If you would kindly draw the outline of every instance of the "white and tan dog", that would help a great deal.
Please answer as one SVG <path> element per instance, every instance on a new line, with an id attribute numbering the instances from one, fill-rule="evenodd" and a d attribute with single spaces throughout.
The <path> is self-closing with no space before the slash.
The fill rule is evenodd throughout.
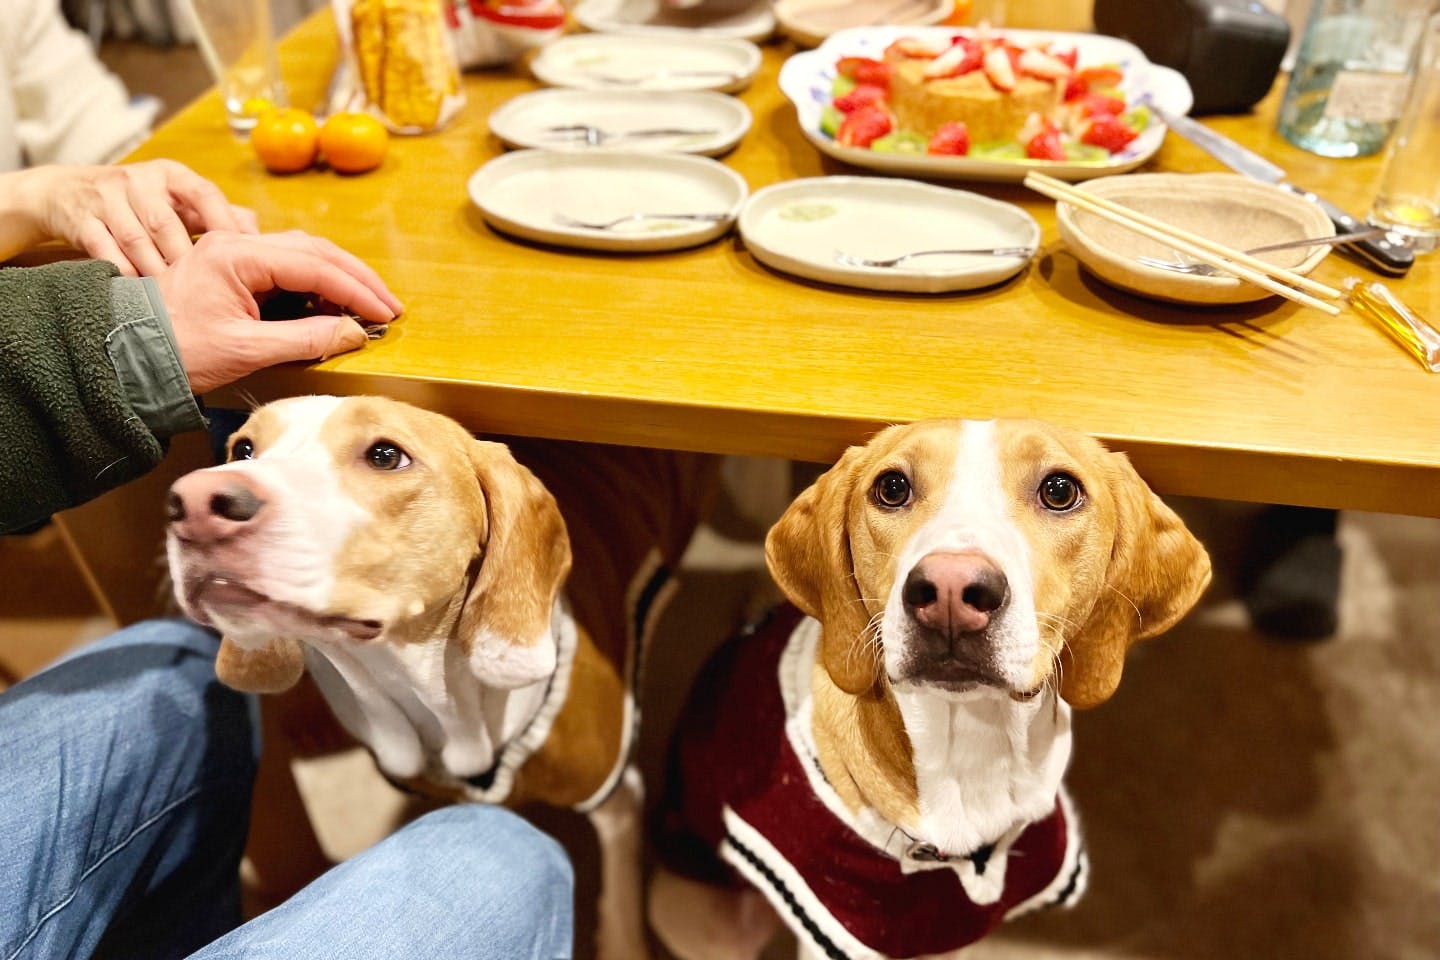
<path id="1" fill-rule="evenodd" d="M 1073 431 L 1031 421 L 937 421 L 890 428 L 846 454 L 792 505 L 769 534 L 766 554 L 772 573 L 794 605 L 721 652 L 700 676 L 675 740 L 657 840 L 666 865 L 652 885 L 649 913 L 658 936 L 683 960 L 752 960 L 784 921 L 799 939 L 802 956 L 836 958 L 950 957 L 1007 918 L 1040 906 L 1071 901 L 1085 884 L 1084 853 L 1060 783 L 1071 749 L 1070 706 L 1096 706 L 1116 690 L 1128 646 L 1169 628 L 1191 608 L 1210 580 L 1206 551 L 1120 455 Z"/>
<path id="2" fill-rule="evenodd" d="M 187 615 L 223 633 L 216 673 L 229 685 L 257 693 L 285 691 L 308 670 L 343 726 L 370 749 L 383 772 L 403 785 L 447 799 L 514 804 L 534 800 L 589 812 L 602 848 L 599 955 L 610 960 L 644 955 L 639 883 L 639 781 L 629 764 L 636 720 L 632 687 L 648 629 L 707 495 L 713 464 L 701 457 L 556 442 L 481 442 L 448 418 L 383 398 L 304 397 L 275 402 L 257 410 L 229 440 L 229 462 L 182 477 L 170 491 L 168 553 L 177 596 Z"/>

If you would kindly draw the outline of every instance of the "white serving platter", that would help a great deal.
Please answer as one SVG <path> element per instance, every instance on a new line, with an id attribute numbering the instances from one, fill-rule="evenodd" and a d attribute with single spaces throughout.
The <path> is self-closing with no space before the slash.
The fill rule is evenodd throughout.
<path id="1" fill-rule="evenodd" d="M 660 35 L 672 35 L 678 32 L 741 39 L 760 43 L 774 32 L 777 23 L 769 0 L 752 0 L 748 3 L 713 0 L 684 9 L 674 9 L 661 0 L 582 0 L 573 10 L 576 21 L 591 31 L 611 33 L 646 33 Z"/>
<path id="2" fill-rule="evenodd" d="M 1006 182 L 1020 181 L 1032 168 L 1064 180 L 1075 181 L 1132 170 L 1144 163 L 1162 144 L 1166 128 L 1157 116 L 1129 146 L 1105 161 L 1083 162 L 936 156 L 878 152 L 869 149 L 841 145 L 820 129 L 822 109 L 830 102 L 837 61 L 844 55 L 881 59 L 884 49 L 901 36 L 942 41 L 968 28 L 881 26 L 843 30 L 828 38 L 819 48 L 791 56 L 782 66 L 779 81 L 783 93 L 794 104 L 802 133 L 818 149 L 837 160 L 887 173 L 935 179 L 963 179 Z M 1129 103 L 1152 103 L 1176 113 L 1187 114 L 1194 100 L 1187 81 L 1179 72 L 1149 62 L 1137 47 L 1117 38 L 1090 34 L 1004 29 L 1003 34 L 1024 45 L 1048 41 L 1077 48 L 1079 67 L 1117 63 L 1125 74 L 1121 87 Z"/>
<path id="3" fill-rule="evenodd" d="M 1024 269 L 1038 247 L 1041 232 L 1035 220 L 1020 207 L 964 191 L 912 181 L 871 177 L 830 176 L 782 182 L 756 191 L 742 209 L 738 227 L 747 249 L 768 267 L 807 279 L 872 290 L 935 293 L 972 289 L 1000 283 Z M 876 260 L 928 249 L 968 249 L 1022 246 L 1032 251 L 1031 256 L 941 255 L 916 258 L 890 268 L 849 266 L 836 261 L 837 252 Z"/>
<path id="4" fill-rule="evenodd" d="M 603 91 L 583 89 L 553 88 L 521 94 L 500 105 L 489 117 L 490 130 L 508 146 L 516 148 L 669 152 L 715 156 L 731 150 L 751 127 L 751 113 L 744 103 L 733 97 L 710 91 Z M 587 137 L 579 127 L 588 127 L 601 133 Z M 688 133 L 661 133 L 666 130 L 695 132 Z"/>
<path id="5" fill-rule="evenodd" d="M 561 37 L 543 48 L 530 64 L 534 76 L 547 85 L 610 91 L 641 90 L 713 90 L 730 93 L 747 87 L 761 64 L 760 50 L 749 41 L 732 38 L 694 35 L 684 33 L 646 34 L 591 33 Z"/>
<path id="6" fill-rule="evenodd" d="M 945 20 L 954 10 L 954 0 L 812 0 L 777 0 L 772 9 L 780 31 L 803 47 L 816 47 L 831 35 L 841 30 L 866 25 L 933 25 Z"/>
<path id="7" fill-rule="evenodd" d="M 741 175 L 713 159 L 679 154 L 597 151 L 522 150 L 501 155 L 481 167 L 469 180 L 467 191 L 487 222 L 499 231 L 533 241 L 583 249 L 628 252 L 648 252 L 689 248 L 712 240 L 729 231 L 749 191 Z M 640 214 L 716 214 L 717 221 L 653 219 L 631 221 L 603 231 L 566 225 L 561 217 L 597 222 Z"/>

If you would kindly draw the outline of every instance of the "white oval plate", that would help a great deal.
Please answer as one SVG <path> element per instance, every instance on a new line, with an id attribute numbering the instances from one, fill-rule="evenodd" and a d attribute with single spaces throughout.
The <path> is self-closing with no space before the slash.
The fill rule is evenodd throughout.
<path id="1" fill-rule="evenodd" d="M 1075 181 L 1132 170 L 1146 161 L 1162 145 L 1166 127 L 1156 116 L 1136 139 L 1107 161 L 1087 163 L 1022 159 L 1010 160 L 883 153 L 864 148 L 841 146 L 819 128 L 822 110 L 830 101 L 836 63 L 841 56 L 860 56 L 880 59 L 888 44 L 901 37 L 947 39 L 965 28 L 878 26 L 841 31 L 828 38 L 819 48 L 791 56 L 782 66 L 779 79 L 781 90 L 795 106 L 803 135 L 823 153 L 850 164 L 886 172 L 920 177 L 1008 182 L 1020 181 L 1032 168 L 1064 180 Z M 1003 34 L 1025 45 L 1049 40 L 1077 49 L 1079 67 L 1103 64 L 1119 64 L 1125 76 L 1121 86 L 1130 104 L 1151 103 L 1178 114 L 1187 114 L 1194 100 L 1188 83 L 1179 72 L 1149 62 L 1138 48 L 1123 40 L 1100 35 L 1004 29 Z"/>
<path id="2" fill-rule="evenodd" d="M 741 175 L 713 159 L 686 155 L 609 151 L 520 150 L 497 157 L 480 168 L 469 180 L 468 193 L 488 223 L 500 231 L 533 241 L 586 249 L 635 252 L 681 249 L 710 241 L 728 232 L 749 190 Z M 604 221 L 638 213 L 670 214 L 693 213 L 723 213 L 721 221 L 633 221 L 606 231 L 567 226 L 555 219 L 559 215 L 590 221 Z"/>
<path id="3" fill-rule="evenodd" d="M 733 93 L 747 86 L 761 65 L 760 50 L 752 43 L 740 39 L 669 33 L 663 35 L 596 33 L 561 37 L 543 48 L 530 64 L 538 80 L 551 86 L 572 87 L 616 92 L 630 90 L 714 90 Z"/>
<path id="4" fill-rule="evenodd" d="M 813 280 L 873 290 L 935 293 L 978 288 L 1001 282 L 1022 270 L 1032 257 L 1003 257 L 987 255 L 941 255 L 916 258 L 894 268 L 854 267 L 837 262 L 837 252 L 873 259 L 887 258 L 918 250 L 1022 246 L 1037 250 L 1041 232 L 1035 220 L 1020 207 L 968 192 L 911 181 L 864 177 L 832 176 L 785 181 L 756 191 L 741 211 L 738 228 L 748 250 L 761 262 L 777 270 Z"/>
<path id="5" fill-rule="evenodd" d="M 775 31 L 776 21 L 768 0 L 755 0 L 745 5 L 714 0 L 689 9 L 670 9 L 660 0 L 582 0 L 572 11 L 578 23 L 592 31 L 606 33 L 642 33 L 672 35 L 677 32 L 743 39 L 759 43 Z"/>
<path id="6" fill-rule="evenodd" d="M 715 156 L 731 150 L 751 127 L 751 111 L 737 98 L 710 91 L 620 92 L 554 88 L 522 94 L 505 102 L 488 117 L 491 131 L 510 147 L 585 150 L 593 149 L 685 153 Z M 587 124 L 608 134 L 594 144 L 588 144 L 582 132 L 556 132 L 554 128 Z M 642 132 L 667 129 L 698 131 L 690 134 L 650 136 Z M 643 135 L 625 136 L 632 131 Z"/>
<path id="7" fill-rule="evenodd" d="M 945 20 L 954 10 L 954 0 L 873 0 L 857 3 L 846 0 L 778 0 L 773 7 L 779 30 L 803 47 L 816 47 L 829 36 L 841 30 L 867 24 L 931 25 Z"/>

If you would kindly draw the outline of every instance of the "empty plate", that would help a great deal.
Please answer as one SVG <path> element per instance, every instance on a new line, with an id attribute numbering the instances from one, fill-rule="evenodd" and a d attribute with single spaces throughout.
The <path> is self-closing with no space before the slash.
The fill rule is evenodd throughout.
<path id="1" fill-rule="evenodd" d="M 782 32 L 802 46 L 816 47 L 833 33 L 853 27 L 887 24 L 910 25 L 928 25 L 942 23 L 954 10 L 954 0 L 815 0 L 778 0 L 774 6 L 774 15 Z"/>
<path id="2" fill-rule="evenodd" d="M 541 90 L 514 97 L 495 110 L 489 118 L 490 130 L 510 147 L 557 149 L 620 149 L 633 151 L 690 153 L 713 156 L 731 150 L 751 127 L 751 113 L 739 99 L 710 91 L 643 92 L 639 91 L 602 91 L 562 88 Z"/>
<path id="3" fill-rule="evenodd" d="M 524 150 L 502 155 L 481 167 L 468 182 L 469 195 L 489 224 L 500 231 L 533 241 L 587 249 L 636 252 L 679 249 L 705 243 L 728 232 L 747 194 L 748 186 L 739 174 L 715 160 L 688 155 L 613 151 L 568 151 Z M 598 225 L 593 227 L 576 226 L 576 221 Z"/>
<path id="4" fill-rule="evenodd" d="M 1085 183 L 1083 189 L 1164 222 L 1239 249 L 1244 249 L 1305 238 L 1334 236 L 1334 225 L 1318 205 L 1279 187 L 1230 173 L 1184 174 L 1161 173 L 1102 178 Z M 1232 276 L 1196 276 L 1138 263 L 1139 255 L 1173 261 L 1181 258 L 1172 248 L 1063 202 L 1056 205 L 1056 222 L 1065 245 L 1090 272 L 1108 283 L 1140 295 L 1178 303 L 1213 305 L 1249 302 L 1275 295 L 1271 291 Z M 1311 273 L 1330 251 L 1327 245 L 1255 253 L 1257 257 L 1302 275 Z"/>
<path id="5" fill-rule="evenodd" d="M 554 86 L 614 91 L 631 90 L 715 90 L 734 93 L 748 85 L 761 64 L 760 50 L 746 40 L 669 32 L 662 34 L 593 33 L 562 37 L 543 48 L 531 63 L 531 70 L 541 82 Z"/>
<path id="6" fill-rule="evenodd" d="M 808 279 L 873 290 L 933 293 L 978 288 L 1000 282 L 1023 270 L 1040 242 L 1040 230 L 1034 219 L 1020 207 L 971 193 L 907 180 L 836 176 L 785 181 L 755 192 L 740 214 L 739 229 L 748 250 L 768 267 Z M 841 257 L 883 260 L 928 250 L 1020 248 L 1019 255 L 942 254 L 914 257 L 891 267 L 864 266 L 843 262 Z"/>
<path id="7" fill-rule="evenodd" d="M 680 31 L 761 42 L 773 33 L 777 22 L 768 0 L 709 0 L 680 10 L 661 0 L 582 0 L 573 10 L 576 20 L 587 29 L 598 32 L 639 33 L 670 33 Z"/>

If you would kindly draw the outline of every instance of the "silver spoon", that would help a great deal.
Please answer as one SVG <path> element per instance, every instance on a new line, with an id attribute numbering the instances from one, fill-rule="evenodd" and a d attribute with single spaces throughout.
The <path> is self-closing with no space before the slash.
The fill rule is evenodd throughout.
<path id="1" fill-rule="evenodd" d="M 1283 242 L 1246 249 L 1243 253 L 1252 254 L 1277 250 L 1326 244 L 1338 246 L 1383 235 L 1387 232 L 1379 227 L 1340 235 Z M 1145 265 L 1164 270 L 1198 276 L 1208 276 L 1227 275 L 1225 270 L 1206 263 L 1187 261 L 1171 261 L 1139 255 L 1136 260 Z"/>

